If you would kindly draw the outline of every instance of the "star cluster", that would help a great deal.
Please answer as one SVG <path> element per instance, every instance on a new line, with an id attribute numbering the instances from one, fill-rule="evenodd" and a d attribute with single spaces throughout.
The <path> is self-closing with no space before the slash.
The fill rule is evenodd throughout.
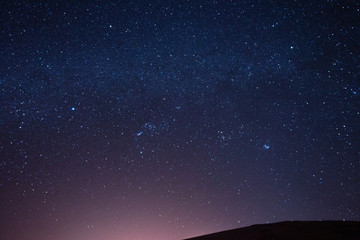
<path id="1" fill-rule="evenodd" d="M 7 1 L 1 3 L 0 126 L 0 240 L 131 239 L 179 239 L 253 224 L 289 220 L 320 220 L 331 219 L 360 220 L 360 20 L 360 4 L 355 1 L 170 1 Z"/>

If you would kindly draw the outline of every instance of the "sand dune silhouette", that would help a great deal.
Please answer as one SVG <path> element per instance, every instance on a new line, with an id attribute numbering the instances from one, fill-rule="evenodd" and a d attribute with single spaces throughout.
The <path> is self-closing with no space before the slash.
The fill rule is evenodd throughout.
<path id="1" fill-rule="evenodd" d="M 248 227 L 225 231 L 187 239 L 188 240 L 360 240 L 360 222 L 350 221 L 288 221 L 286 222 L 282 222 L 270 224 L 253 225 Z"/>

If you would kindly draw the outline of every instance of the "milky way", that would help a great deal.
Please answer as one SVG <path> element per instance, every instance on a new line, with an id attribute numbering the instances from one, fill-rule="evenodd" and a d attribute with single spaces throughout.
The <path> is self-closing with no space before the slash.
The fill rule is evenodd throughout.
<path id="1" fill-rule="evenodd" d="M 1 4 L 0 37 L 0 240 L 66 240 L 70 239 L 109 240 L 174 240 L 253 224 L 291 220 L 360 220 L 360 3 L 356 1 L 93 1 L 43 1 L 36 3 L 25 1 L 6 1 Z"/>

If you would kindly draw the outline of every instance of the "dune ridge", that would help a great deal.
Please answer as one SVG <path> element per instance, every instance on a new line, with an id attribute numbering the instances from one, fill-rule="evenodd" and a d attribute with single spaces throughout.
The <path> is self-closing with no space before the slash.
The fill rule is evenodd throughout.
<path id="1" fill-rule="evenodd" d="M 276 223 L 254 225 L 247 227 L 224 231 L 196 237 L 187 239 L 188 240 L 360 240 L 360 222 L 356 221 L 288 221 Z"/>

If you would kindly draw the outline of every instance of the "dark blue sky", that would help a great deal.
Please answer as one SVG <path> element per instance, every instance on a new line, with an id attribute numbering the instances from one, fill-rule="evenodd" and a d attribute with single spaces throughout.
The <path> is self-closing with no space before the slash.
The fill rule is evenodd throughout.
<path id="1" fill-rule="evenodd" d="M 355 1 L 76 1 L 44 1 L 37 3 L 22 1 L 1 2 L 0 87 L 0 223 L 0 240 L 121 239 L 177 239 L 254 224 L 290 220 L 360 220 L 360 51 L 360 4 Z"/>

